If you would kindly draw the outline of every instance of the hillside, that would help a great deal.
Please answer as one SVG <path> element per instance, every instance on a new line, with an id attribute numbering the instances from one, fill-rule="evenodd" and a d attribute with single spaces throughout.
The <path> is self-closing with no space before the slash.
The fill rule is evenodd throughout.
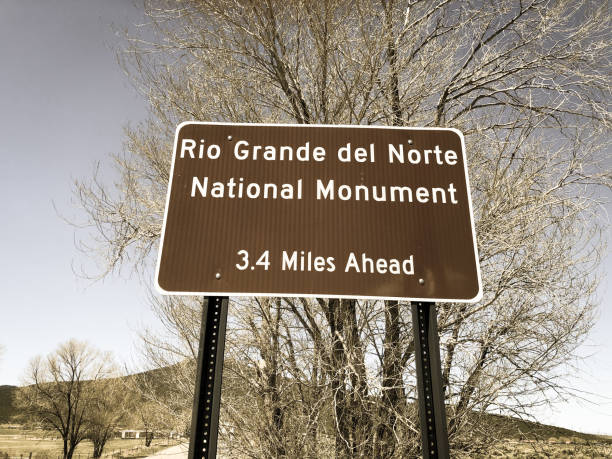
<path id="1" fill-rule="evenodd" d="M 171 392 L 172 388 L 167 383 L 170 379 L 164 374 L 172 368 L 168 367 L 121 377 L 119 379 L 125 382 L 125 388 L 133 387 L 136 384 L 163 395 Z M 10 385 L 2 385 L 0 388 L 0 424 L 13 423 L 19 423 L 16 419 L 18 413 L 18 409 L 16 405 L 16 399 L 21 387 Z"/>
<path id="2" fill-rule="evenodd" d="M 0 387 L 0 423 L 8 423 L 15 414 L 15 396 L 19 388 L 16 386 L 4 385 Z"/>
<path id="3" fill-rule="evenodd" d="M 511 417 L 492 414 L 486 414 L 489 425 L 494 426 L 499 433 L 499 437 L 508 439 L 519 440 L 532 440 L 530 439 L 549 440 L 563 438 L 574 438 L 586 441 L 595 441 L 607 439 L 599 435 L 583 433 L 560 427 L 543 424 L 536 422 Z"/>

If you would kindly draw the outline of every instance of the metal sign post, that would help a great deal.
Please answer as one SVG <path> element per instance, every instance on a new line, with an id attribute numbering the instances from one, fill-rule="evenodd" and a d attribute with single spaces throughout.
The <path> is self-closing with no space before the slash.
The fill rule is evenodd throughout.
<path id="1" fill-rule="evenodd" d="M 220 297 L 207 297 L 202 309 L 202 317 L 195 390 L 189 449 L 189 459 L 211 459 L 216 457 L 219 416 L 226 326 L 228 306 L 228 297 Z"/>
<path id="2" fill-rule="evenodd" d="M 440 352 L 436 310 L 435 303 L 425 302 L 411 302 L 413 330 L 415 345 L 415 354 L 419 409 L 422 439 L 422 458 L 449 458 L 449 447 L 441 372 Z"/>

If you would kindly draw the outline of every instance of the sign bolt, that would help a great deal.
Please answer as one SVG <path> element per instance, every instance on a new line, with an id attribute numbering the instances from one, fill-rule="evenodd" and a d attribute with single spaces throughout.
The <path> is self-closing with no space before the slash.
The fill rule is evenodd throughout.
<path id="1" fill-rule="evenodd" d="M 215 275 L 215 277 L 217 280 L 221 278 L 221 275 L 218 271 Z"/>
<path id="2" fill-rule="evenodd" d="M 231 141 L 233 137 L 230 135 L 229 135 L 226 137 L 228 138 L 226 139 Z"/>
<path id="3" fill-rule="evenodd" d="M 424 285 L 425 284 L 425 280 L 421 278 L 418 280 L 418 282 L 420 285 Z"/>

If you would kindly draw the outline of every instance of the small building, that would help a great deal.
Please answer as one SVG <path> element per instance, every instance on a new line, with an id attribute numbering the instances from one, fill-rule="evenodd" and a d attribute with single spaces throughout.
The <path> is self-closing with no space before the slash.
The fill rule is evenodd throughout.
<path id="1" fill-rule="evenodd" d="M 119 430 L 120 436 L 120 438 L 125 439 L 134 439 L 145 438 L 148 431 L 144 430 L 140 430 L 124 429 L 123 430 Z"/>

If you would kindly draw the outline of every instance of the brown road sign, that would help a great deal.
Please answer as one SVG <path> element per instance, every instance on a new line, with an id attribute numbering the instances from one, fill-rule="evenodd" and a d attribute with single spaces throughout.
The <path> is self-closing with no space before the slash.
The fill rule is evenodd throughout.
<path id="1" fill-rule="evenodd" d="M 177 127 L 156 278 L 160 292 L 174 294 L 250 296 L 309 296 L 474 302 L 482 296 L 463 135 L 454 129 L 351 126 L 271 125 L 185 122 Z"/>

